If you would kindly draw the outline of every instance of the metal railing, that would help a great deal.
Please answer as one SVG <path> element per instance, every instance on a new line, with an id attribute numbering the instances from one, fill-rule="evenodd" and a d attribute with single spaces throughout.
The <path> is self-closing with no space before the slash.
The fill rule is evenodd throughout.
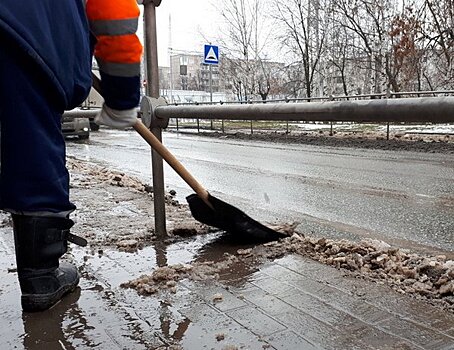
<path id="1" fill-rule="evenodd" d="M 393 99 L 315 102 L 307 103 L 284 103 L 217 105 L 174 105 L 158 106 L 154 112 L 156 118 L 161 119 L 179 118 L 190 119 L 252 120 L 277 121 L 310 121 L 373 122 L 421 122 L 444 123 L 454 122 L 454 96 L 446 97 L 428 97 Z"/>
<path id="2" fill-rule="evenodd" d="M 197 131 L 200 132 L 200 120 L 211 119 L 210 130 L 213 130 L 213 119 L 221 120 L 221 132 L 225 132 L 225 121 L 250 121 L 250 133 L 253 134 L 253 121 L 274 121 L 286 123 L 286 132 L 289 133 L 289 121 L 306 122 L 319 122 L 330 123 L 330 135 L 333 135 L 333 123 L 338 122 L 376 123 L 386 123 L 386 139 L 390 138 L 390 123 L 396 122 L 403 123 L 447 123 L 454 122 L 454 96 L 446 97 L 423 97 L 417 98 L 411 97 L 391 99 L 348 100 L 340 101 L 326 100 L 322 102 L 308 102 L 292 101 L 293 103 L 282 103 L 276 102 L 264 104 L 251 103 L 245 104 L 214 105 L 210 104 L 187 104 L 166 106 L 157 108 L 155 112 L 158 118 L 171 118 L 175 121 L 177 131 L 180 127 L 179 119 L 191 120 L 196 122 Z M 432 94 L 436 92 L 426 92 Z"/>
<path id="3" fill-rule="evenodd" d="M 157 107 L 154 112 L 156 118 L 175 120 L 177 129 L 179 128 L 178 119 L 184 119 L 195 120 L 197 124 L 197 129 L 200 133 L 200 120 L 221 120 L 221 129 L 224 133 L 224 121 L 251 121 L 250 128 L 253 134 L 252 121 L 272 121 L 285 122 L 288 133 L 290 121 L 307 122 L 329 122 L 331 126 L 331 135 L 333 130 L 332 126 L 334 122 L 381 123 L 387 123 L 387 139 L 389 139 L 389 124 L 394 122 L 407 123 L 454 123 L 454 95 L 446 97 L 422 97 L 416 98 L 412 97 L 392 99 L 353 100 L 337 101 L 311 102 L 278 103 L 254 104 L 255 103 L 222 105 L 210 104 L 195 104 L 167 105 Z M 65 117 L 82 118 L 80 117 L 93 118 L 98 111 L 91 109 L 82 109 L 66 112 Z M 213 122 L 209 127 L 213 130 Z"/>

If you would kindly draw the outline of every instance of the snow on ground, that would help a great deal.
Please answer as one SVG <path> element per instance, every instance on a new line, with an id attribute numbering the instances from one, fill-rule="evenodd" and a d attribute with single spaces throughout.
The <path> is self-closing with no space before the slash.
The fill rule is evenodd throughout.
<path id="1" fill-rule="evenodd" d="M 446 134 L 454 134 L 454 124 L 419 124 L 415 125 L 409 124 L 389 124 L 390 132 L 419 133 L 430 133 L 437 134 L 441 133 Z M 333 123 L 332 126 L 334 131 L 369 131 L 386 132 L 387 126 L 386 124 L 379 124 L 337 123 Z M 331 128 L 331 123 L 326 123 L 317 122 L 313 123 L 293 123 L 289 125 L 297 128 L 301 131 L 306 131 L 327 130 Z"/>

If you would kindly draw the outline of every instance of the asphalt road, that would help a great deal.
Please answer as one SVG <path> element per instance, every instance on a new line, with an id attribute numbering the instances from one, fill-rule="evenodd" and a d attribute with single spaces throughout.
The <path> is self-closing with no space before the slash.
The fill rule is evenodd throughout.
<path id="1" fill-rule="evenodd" d="M 164 143 L 187 168 L 212 194 L 241 209 L 257 220 L 270 223 L 299 222 L 301 231 L 313 235 L 352 239 L 371 238 L 380 239 L 405 247 L 454 252 L 454 155 L 441 154 L 308 146 L 246 141 L 236 141 L 170 133 L 164 133 Z M 89 141 L 67 141 L 67 155 L 98 163 L 138 177 L 147 183 L 151 183 L 151 159 L 149 147 L 134 131 L 116 131 L 103 129 L 93 133 Z M 165 166 L 166 188 L 177 190 L 177 199 L 184 201 L 184 197 L 192 192 L 170 167 Z"/>

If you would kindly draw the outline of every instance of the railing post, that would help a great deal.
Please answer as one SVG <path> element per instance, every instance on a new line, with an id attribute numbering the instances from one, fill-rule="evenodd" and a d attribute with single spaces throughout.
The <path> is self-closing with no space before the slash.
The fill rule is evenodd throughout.
<path id="1" fill-rule="evenodd" d="M 145 52 L 146 56 L 147 80 L 147 95 L 154 98 L 159 98 L 159 75 L 158 62 L 157 43 L 156 20 L 156 7 L 160 5 L 161 0 L 147 0 L 143 1 L 144 11 Z M 155 232 L 157 237 L 164 238 L 167 236 L 166 223 L 164 184 L 163 159 L 156 151 L 152 150 L 152 167 L 153 185 Z M 151 132 L 162 142 L 162 129 L 159 127 L 152 127 Z"/>
<path id="2" fill-rule="evenodd" d="M 385 98 L 388 99 L 392 97 L 391 89 L 387 88 Z M 387 122 L 387 134 L 386 139 L 389 140 L 390 128 L 390 124 L 391 123 Z"/>

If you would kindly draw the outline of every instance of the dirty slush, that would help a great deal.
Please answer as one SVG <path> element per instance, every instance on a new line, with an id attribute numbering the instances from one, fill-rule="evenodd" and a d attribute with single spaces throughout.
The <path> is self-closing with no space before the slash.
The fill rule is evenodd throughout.
<path id="1" fill-rule="evenodd" d="M 176 293 L 178 281 L 184 278 L 195 280 L 215 280 L 237 265 L 264 263 L 291 254 L 298 254 L 339 269 L 345 274 L 388 286 L 397 292 L 421 299 L 442 309 L 454 311 L 454 262 L 450 256 L 442 255 L 426 255 L 398 247 L 394 247 L 382 241 L 368 239 L 358 242 L 311 237 L 296 230 L 297 224 L 291 223 L 284 223 L 271 226 L 284 235 L 279 241 L 238 249 L 224 253 L 221 259 L 197 261 L 187 264 L 178 264 L 161 267 L 123 283 L 121 287 L 134 289 L 141 295 L 154 295 L 162 291 Z M 100 253 L 106 248 L 132 252 L 139 250 L 158 241 L 154 233 L 152 198 L 152 188 L 136 179 L 122 173 L 74 159 L 68 159 L 68 167 L 71 174 L 72 197 L 79 208 L 75 215 L 76 224 L 74 232 L 90 241 L 91 250 Z M 191 216 L 188 206 L 174 201 L 172 190 L 166 197 L 169 236 L 163 244 L 183 242 L 191 236 L 214 234 L 214 229 L 199 223 Z M 115 220 L 97 219 L 110 217 L 108 215 L 96 215 L 101 211 L 109 212 L 113 210 L 118 214 Z M 222 300 L 222 294 L 212 298 Z"/>

